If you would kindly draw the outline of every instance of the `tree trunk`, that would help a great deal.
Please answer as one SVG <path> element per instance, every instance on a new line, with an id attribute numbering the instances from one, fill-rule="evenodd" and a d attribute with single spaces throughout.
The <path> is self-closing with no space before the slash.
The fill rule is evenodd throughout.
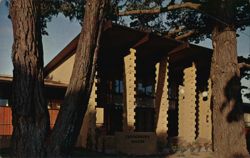
<path id="1" fill-rule="evenodd" d="M 47 150 L 49 156 L 51 157 L 68 155 L 74 145 L 79 134 L 84 115 L 86 111 L 94 78 L 95 70 L 96 69 L 97 53 L 99 48 L 99 44 L 104 18 L 104 9 L 108 5 L 108 0 L 88 0 L 86 3 L 84 21 L 83 26 L 77 48 L 76 53 L 75 61 L 72 74 L 68 88 L 65 97 L 63 104 L 62 104 L 53 130 L 48 141 L 48 145 Z"/>
<path id="2" fill-rule="evenodd" d="M 43 94 L 43 89 L 44 85 L 43 80 L 43 53 L 40 29 L 40 22 L 38 17 L 39 9 L 33 0 L 12 0 L 10 4 L 10 12 L 13 28 L 14 41 L 12 51 L 12 57 L 14 69 L 13 72 L 13 80 L 12 117 L 13 130 L 12 137 L 12 148 L 14 157 L 44 157 L 44 148 L 43 143 L 47 135 L 49 128 L 49 116 L 46 103 Z"/>
<path id="3" fill-rule="evenodd" d="M 248 154 L 246 147 L 246 143 L 243 118 L 243 113 L 240 106 L 241 102 L 242 102 L 240 88 L 240 73 L 239 69 L 237 65 L 238 63 L 237 59 L 236 32 L 232 29 L 228 27 L 222 29 L 218 27 L 215 27 L 212 33 L 213 41 L 213 46 L 214 50 L 212 60 L 211 70 L 212 88 L 213 119 L 213 136 L 214 150 L 218 158 L 231 158 L 242 157 Z"/>

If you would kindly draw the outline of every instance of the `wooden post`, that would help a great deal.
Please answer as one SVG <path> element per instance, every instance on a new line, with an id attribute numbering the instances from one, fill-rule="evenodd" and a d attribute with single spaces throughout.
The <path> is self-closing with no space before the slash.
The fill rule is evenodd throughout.
<path id="1" fill-rule="evenodd" d="M 211 114 L 212 114 L 210 105 L 211 103 L 211 81 L 209 78 L 208 82 L 207 91 L 205 91 L 199 94 L 199 101 L 198 105 L 199 113 L 199 119 L 198 130 L 199 128 L 198 134 L 198 138 L 200 139 L 204 139 L 204 141 L 211 142 L 212 140 L 212 127 Z"/>
<path id="2" fill-rule="evenodd" d="M 158 61 L 155 66 L 155 82 L 154 91 L 156 97 L 157 87 L 158 83 L 159 73 L 160 64 Z"/>
<path id="3" fill-rule="evenodd" d="M 196 110 L 196 68 L 194 64 L 191 67 L 184 69 L 184 80 L 183 85 L 185 86 L 180 86 L 179 89 L 179 135 L 180 139 L 184 141 L 184 142 L 191 143 L 195 141 L 196 132 L 195 134 L 196 129 L 195 124 L 196 126 L 196 114 L 195 116 Z"/>
<path id="4" fill-rule="evenodd" d="M 167 117 L 168 119 L 168 114 L 167 112 L 169 107 L 168 96 L 168 59 L 166 58 L 156 64 L 156 96 L 155 101 L 156 123 L 155 121 L 156 129 L 156 133 L 158 138 L 158 142 L 162 145 L 164 146 L 166 144 L 167 140 L 167 132 L 168 128 L 167 126 L 168 122 Z"/>
<path id="5" fill-rule="evenodd" d="M 123 112 L 123 130 L 126 131 L 134 131 L 135 117 L 135 111 L 136 97 L 135 99 L 136 91 L 136 76 L 135 78 L 136 70 L 136 54 L 135 56 L 136 50 L 131 48 L 130 50 L 130 54 L 125 57 L 124 58 L 124 67 L 125 77 L 124 75 L 125 83 L 124 89 L 125 94 L 124 101 L 125 101 L 124 105 L 125 105 Z"/>

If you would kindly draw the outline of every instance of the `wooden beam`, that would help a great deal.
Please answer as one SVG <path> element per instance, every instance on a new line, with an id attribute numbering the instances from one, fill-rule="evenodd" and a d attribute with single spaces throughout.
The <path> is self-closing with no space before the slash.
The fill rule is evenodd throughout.
<path id="1" fill-rule="evenodd" d="M 169 52 L 168 55 L 170 57 L 175 55 L 185 49 L 190 47 L 189 43 L 183 43 L 183 44 L 178 46 Z"/>
<path id="2" fill-rule="evenodd" d="M 105 31 L 113 27 L 112 21 L 110 20 L 109 20 L 105 22 L 103 29 L 103 31 Z"/>
<path id="3" fill-rule="evenodd" d="M 168 58 L 164 58 L 160 61 L 161 62 L 156 64 L 156 81 L 155 104 L 155 131 L 158 139 L 158 143 L 161 147 L 165 147 L 165 146 L 167 142 L 167 136 L 168 126 L 167 128 L 168 122 L 168 111 L 169 107 L 168 92 Z"/>
<path id="4" fill-rule="evenodd" d="M 135 48 L 145 43 L 145 42 L 149 41 L 149 33 L 148 33 L 137 42 L 133 45 L 134 46 L 130 48 Z"/>
<path id="5" fill-rule="evenodd" d="M 136 50 L 132 48 L 131 47 L 129 55 L 125 56 L 124 59 L 124 73 L 125 71 L 124 78 L 124 85 L 125 83 L 124 90 L 124 95 L 125 93 L 124 101 L 123 118 L 123 131 L 126 132 L 130 132 L 134 131 L 135 127 L 134 125 L 135 123 L 135 114 L 136 96 Z"/>
<path id="6" fill-rule="evenodd" d="M 184 78 L 183 85 L 184 86 L 180 86 L 179 91 L 179 108 L 178 115 L 179 113 L 178 120 L 178 132 L 180 140 L 185 143 L 190 144 L 188 143 L 192 143 L 195 141 L 196 133 L 196 83 L 196 67 L 194 63 L 193 63 L 192 67 L 191 67 L 184 69 L 184 73 L 183 80 Z"/>
<path id="7" fill-rule="evenodd" d="M 198 135 L 197 140 L 199 140 L 201 146 L 206 146 L 207 149 L 211 144 L 212 142 L 212 122 L 211 99 L 211 79 L 208 79 L 207 90 L 199 93 L 198 108 Z"/>

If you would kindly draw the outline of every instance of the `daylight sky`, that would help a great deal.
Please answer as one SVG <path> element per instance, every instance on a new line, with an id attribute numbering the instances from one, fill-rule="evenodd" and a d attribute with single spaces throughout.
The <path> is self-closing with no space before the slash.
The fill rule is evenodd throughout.
<path id="1" fill-rule="evenodd" d="M 59 16 L 52 18 L 52 22 L 48 23 L 47 30 L 50 36 L 43 36 L 44 58 L 44 63 L 45 65 L 57 54 L 80 32 L 80 24 L 76 21 L 70 21 L 62 15 L 57 15 Z M 13 40 L 12 33 L 12 28 L 10 19 L 8 19 L 8 9 L 4 3 L 4 2 L 0 0 L 0 75 L 12 75 L 12 68 L 13 70 L 11 59 L 11 49 Z M 250 28 L 248 28 L 242 32 L 237 32 L 240 36 L 237 41 L 238 45 L 238 55 L 247 57 L 250 53 Z M 211 48 L 211 41 L 212 40 L 208 39 L 200 43 L 200 45 Z M 243 85 L 250 87 L 250 81 L 243 80 Z"/>
<path id="2" fill-rule="evenodd" d="M 63 16 L 64 15 L 60 15 L 52 19 L 52 22 L 48 23 L 48 26 L 47 30 L 49 34 L 49 36 L 43 36 L 44 58 L 45 65 L 61 50 L 80 32 L 80 24 L 76 21 L 70 21 Z M 12 75 L 12 68 L 13 70 L 11 59 L 11 49 L 13 41 L 12 32 L 12 27 L 10 19 L 8 19 L 8 9 L 3 2 L 1 3 L 0 4 L 0 74 L 8 75 Z"/>

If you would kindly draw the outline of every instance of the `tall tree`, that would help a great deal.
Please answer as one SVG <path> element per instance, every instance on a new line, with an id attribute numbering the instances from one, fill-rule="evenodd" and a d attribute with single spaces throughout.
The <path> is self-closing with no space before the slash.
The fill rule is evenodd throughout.
<path id="1" fill-rule="evenodd" d="M 13 83 L 12 112 L 13 120 L 12 118 L 13 128 L 12 141 L 13 153 L 15 157 L 44 157 L 44 150 L 45 148 L 43 143 L 48 133 L 49 127 L 49 116 L 43 92 L 43 51 L 41 37 L 39 11 L 39 1 L 27 0 L 12 0 L 10 4 L 10 16 L 12 21 L 14 40 L 12 51 L 12 59 L 14 68 L 13 73 Z"/>
<path id="2" fill-rule="evenodd" d="M 212 92 L 213 114 L 213 137 L 214 149 L 220 157 L 225 157 L 240 156 L 247 155 L 246 146 L 246 142 L 244 133 L 244 129 L 243 112 L 240 106 L 242 102 L 241 98 L 240 87 L 240 71 L 238 66 L 236 44 L 236 33 L 234 28 L 217 25 L 214 29 L 212 33 L 213 45 L 214 51 L 212 59 L 211 73 L 210 73 L 212 81 Z"/>
<path id="3" fill-rule="evenodd" d="M 96 66 L 96 62 L 98 57 L 99 43 L 103 27 L 104 19 L 107 12 L 107 8 L 109 5 L 109 0 L 88 0 L 86 3 L 85 13 L 84 14 L 83 26 L 80 36 L 79 42 L 77 47 L 75 60 L 71 77 L 70 81 L 64 100 L 63 104 L 62 104 L 54 127 L 51 135 L 48 142 L 49 142 L 47 150 L 49 156 L 67 155 L 74 145 L 80 131 L 80 130 L 84 115 L 86 111 L 91 90 L 94 78 Z"/>
<path id="4" fill-rule="evenodd" d="M 244 127 L 243 112 L 241 106 L 240 106 L 242 102 L 241 98 L 240 85 L 240 72 L 238 64 L 237 55 L 236 27 L 238 26 L 234 23 L 236 19 L 235 16 L 235 11 L 237 11 L 237 2 L 230 0 L 224 1 L 215 1 L 211 2 L 210 6 L 214 8 L 218 13 L 213 12 L 212 14 L 215 18 L 217 13 L 222 20 L 214 22 L 213 26 L 212 35 L 213 48 L 214 50 L 212 58 L 211 71 L 210 75 L 212 80 L 212 92 L 213 114 L 213 137 L 214 149 L 219 157 L 231 157 L 240 156 L 242 157 L 248 154 L 246 146 L 246 142 L 244 132 Z M 249 2 L 247 3 L 249 8 Z"/>

